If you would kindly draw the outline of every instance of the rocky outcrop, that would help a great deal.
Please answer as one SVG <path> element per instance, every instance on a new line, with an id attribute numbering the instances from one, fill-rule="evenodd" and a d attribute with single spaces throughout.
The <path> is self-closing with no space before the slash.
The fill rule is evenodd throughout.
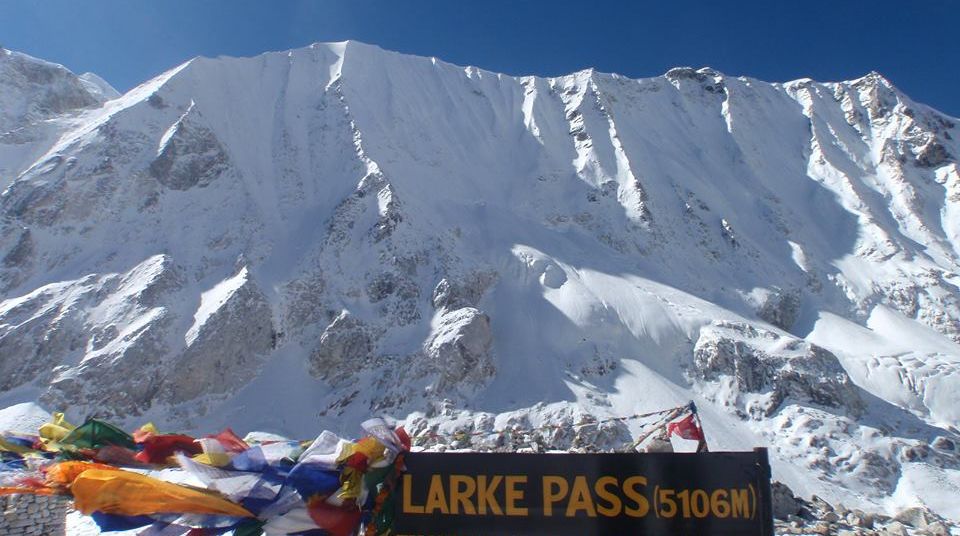
<path id="1" fill-rule="evenodd" d="M 160 399 L 170 402 L 188 401 L 204 395 L 219 395 L 227 393 L 255 377 L 275 346 L 276 336 L 272 320 L 272 312 L 265 296 L 251 277 L 247 268 L 243 266 L 237 274 L 221 282 L 202 295 L 200 307 L 195 314 L 194 324 L 186 334 L 187 348 L 168 366 L 168 375 L 159 394 Z"/>
<path id="2" fill-rule="evenodd" d="M 34 249 L 34 244 L 32 239 L 30 230 L 24 227 L 19 234 L 19 236 L 13 246 L 4 256 L 2 260 L 3 267 L 10 269 L 20 268 L 28 264 Z"/>
<path id="3" fill-rule="evenodd" d="M 23 227 L 16 231 L 3 233 L 8 235 L 0 238 L 0 251 L 5 251 L 0 262 L 4 269 L 0 271 L 0 292 L 5 292 L 21 283 L 26 275 L 35 267 L 35 245 L 29 228 Z"/>
<path id="4" fill-rule="evenodd" d="M 916 154 L 916 161 L 918 166 L 926 168 L 933 168 L 941 165 L 949 161 L 953 158 L 947 151 L 945 147 L 940 142 L 932 141 L 919 148 Z"/>
<path id="5" fill-rule="evenodd" d="M 864 300 L 861 307 L 869 310 L 876 300 L 902 313 L 906 317 L 915 319 L 956 342 L 960 342 L 960 301 L 954 291 L 957 287 L 950 281 L 951 275 L 947 272 L 936 270 L 924 270 L 913 273 L 896 273 L 897 277 L 884 281 L 878 281 L 875 285 L 877 296 L 873 299 Z"/>
<path id="6" fill-rule="evenodd" d="M 420 298 L 421 289 L 415 280 L 405 270 L 393 268 L 370 274 L 365 278 L 366 286 L 366 296 L 371 303 L 376 305 L 376 309 L 380 317 L 398 325 L 408 325 L 417 321 L 421 318 L 420 309 L 422 305 Z"/>
<path id="7" fill-rule="evenodd" d="M 444 418 L 436 421 L 418 416 L 405 424 L 417 446 L 430 451 L 445 451 L 451 449 L 467 449 L 474 452 L 540 452 L 560 450 L 581 453 L 620 452 L 633 447 L 633 439 L 630 430 L 624 422 L 604 420 L 592 414 L 574 410 L 564 409 L 549 411 L 534 416 L 528 411 L 519 411 L 511 414 L 493 415 L 484 413 L 472 414 L 459 413 L 447 407 L 437 408 Z M 537 426 L 534 421 L 551 423 L 548 426 Z"/>
<path id="8" fill-rule="evenodd" d="M 65 357 L 82 355 L 88 335 L 84 328 L 86 313 L 84 305 L 95 300 L 96 296 L 109 282 L 109 278 L 91 277 L 65 284 L 52 285 L 39 289 L 13 303 L 7 302 L 0 312 L 0 389 L 5 390 L 39 379 L 49 380 L 50 371 L 60 364 Z"/>
<path id="9" fill-rule="evenodd" d="M 3 390 L 37 381 L 48 385 L 41 399 L 53 407 L 92 408 L 102 416 L 138 414 L 150 406 L 162 379 L 160 369 L 164 355 L 168 353 L 167 339 L 173 320 L 167 305 L 184 283 L 170 256 L 158 255 L 147 259 L 124 274 L 92 275 L 79 280 L 45 287 L 19 299 L 0 309 L 0 374 Z"/>
<path id="10" fill-rule="evenodd" d="M 453 391 L 460 387 L 475 388 L 484 384 L 493 376 L 495 369 L 492 357 L 490 353 L 493 340 L 489 317 L 481 311 L 473 307 L 465 307 L 458 309 L 441 311 L 436 328 L 424 345 L 424 351 L 429 367 L 439 375 L 434 388 L 437 392 Z"/>
<path id="11" fill-rule="evenodd" d="M 449 277 L 441 279 L 434 289 L 431 300 L 433 307 L 437 309 L 454 309 L 477 305 L 484 294 L 497 281 L 497 274 L 492 271 L 477 271 L 460 278 Z"/>
<path id="12" fill-rule="evenodd" d="M 327 283 L 322 270 L 313 270 L 287 283 L 281 287 L 280 300 L 280 307 L 282 323 L 279 327 L 285 336 L 298 336 L 305 330 L 312 327 L 318 329 L 324 327 L 337 312 L 326 307 L 326 292 Z"/>
<path id="13" fill-rule="evenodd" d="M 921 506 L 909 507 L 896 512 L 893 516 L 847 508 L 842 504 L 832 504 L 815 495 L 808 500 L 795 496 L 790 488 L 780 482 L 775 481 L 772 485 L 775 532 L 779 535 L 826 535 L 841 534 L 851 536 L 949 536 L 960 531 L 960 526 L 954 521 L 948 520 Z"/>
<path id="14" fill-rule="evenodd" d="M 792 328 L 798 317 L 800 309 L 800 291 L 786 291 L 775 287 L 775 289 L 761 293 L 756 312 L 759 318 L 781 329 L 788 331 Z"/>
<path id="15" fill-rule="evenodd" d="M 363 367 L 373 355 L 375 344 L 371 331 L 363 322 L 348 311 L 344 310 L 329 324 L 322 334 L 317 347 L 310 355 L 310 367 L 312 375 L 336 383 L 353 374 Z"/>
<path id="16" fill-rule="evenodd" d="M 149 174 L 163 185 L 174 190 L 186 190 L 195 186 L 206 186 L 219 177 L 230 166 L 227 154 L 212 130 L 202 124 L 199 114 L 193 107 L 163 134 L 157 156 L 149 166 Z"/>
<path id="17" fill-rule="evenodd" d="M 169 255 L 152 256 L 124 274 L 92 275 L 77 281 L 45 287 L 16 301 L 6 301 L 0 311 L 0 389 L 8 390 L 34 381 L 47 386 L 40 399 L 51 407 L 70 407 L 104 417 L 121 417 L 142 414 L 158 400 L 173 402 L 229 392 L 252 379 L 275 344 L 271 308 L 245 268 L 205 293 L 183 346 L 174 360 L 167 357 L 175 351 L 171 335 L 183 320 L 177 313 L 185 280 Z"/>
<path id="18" fill-rule="evenodd" d="M 702 329 L 694 348 L 693 361 L 690 371 L 695 381 L 724 385 L 732 391 L 716 402 L 734 405 L 737 411 L 756 419 L 770 417 L 789 399 L 797 402 L 839 409 L 857 415 L 863 411 L 864 404 L 856 387 L 835 356 L 825 349 L 798 339 L 786 338 L 774 333 L 740 323 L 721 322 Z"/>
<path id="19" fill-rule="evenodd" d="M 113 325 L 97 332 L 88 344 L 91 349 L 76 366 L 60 365 L 54 368 L 49 387 L 40 400 L 49 407 L 85 409 L 91 414 L 104 418 L 119 418 L 141 414 L 150 407 L 163 383 L 166 371 L 163 357 L 170 352 L 165 339 L 170 331 L 172 320 L 164 308 L 148 311 L 132 325 L 121 331 Z"/>

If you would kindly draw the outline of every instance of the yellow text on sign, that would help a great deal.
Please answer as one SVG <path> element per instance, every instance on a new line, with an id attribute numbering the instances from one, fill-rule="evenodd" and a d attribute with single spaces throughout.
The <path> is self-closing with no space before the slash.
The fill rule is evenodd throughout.
<path id="1" fill-rule="evenodd" d="M 527 482 L 527 476 L 519 475 L 468 476 L 464 475 L 449 475 L 446 484 L 440 475 L 432 475 L 424 505 L 413 505 L 412 500 L 412 475 L 404 475 L 403 479 L 404 495 L 403 512 L 411 514 L 446 514 L 528 516 L 528 508 L 517 505 L 524 500 L 525 492 L 523 487 Z M 501 488 L 504 501 L 502 507 L 498 498 Z"/>
<path id="2" fill-rule="evenodd" d="M 693 518 L 748 519 L 752 517 L 751 495 L 747 489 L 740 488 L 702 489 L 670 489 L 657 487 L 651 491 L 646 477 L 637 475 L 621 479 L 613 476 L 602 476 L 592 480 L 586 476 L 571 477 L 548 475 L 541 477 L 539 484 L 542 498 L 541 510 L 543 517 L 613 517 L 624 516 L 639 518 L 651 515 L 661 518 Z M 415 504 L 412 494 L 413 475 L 403 475 L 403 510 L 404 514 L 524 516 L 530 515 L 528 505 L 523 505 L 527 494 L 528 476 L 521 475 L 431 475 L 425 499 L 421 504 Z"/>

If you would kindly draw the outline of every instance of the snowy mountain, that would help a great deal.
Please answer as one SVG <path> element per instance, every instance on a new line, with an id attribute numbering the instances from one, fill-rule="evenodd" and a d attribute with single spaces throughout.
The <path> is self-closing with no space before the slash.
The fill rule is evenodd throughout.
<path id="1" fill-rule="evenodd" d="M 12 179 L 46 150 L 51 137 L 58 134 L 57 119 L 66 114 L 98 106 L 107 100 L 119 96 L 116 91 L 96 75 L 88 73 L 78 77 L 63 67 L 0 47 L 0 188 L 6 188 Z"/>
<path id="2" fill-rule="evenodd" d="M 877 73 L 839 84 L 804 80 L 774 84 L 704 69 L 676 68 L 659 77 L 638 80 L 588 70 L 557 78 L 513 77 L 346 41 L 246 58 L 196 58 L 118 97 L 104 81 L 5 50 L 0 58 L 0 369 L 0 408 L 27 401 L 138 423 L 150 419 L 177 429 L 209 429 L 226 424 L 308 437 L 324 427 L 349 435 L 370 414 L 393 416 L 413 430 L 478 430 L 629 415 L 697 401 L 712 449 L 771 447 L 775 476 L 798 492 L 879 511 L 919 502 L 958 520 L 960 392 L 960 171 L 957 121 L 910 99 Z M 629 421 L 600 430 L 591 441 L 627 442 L 640 425 Z"/>

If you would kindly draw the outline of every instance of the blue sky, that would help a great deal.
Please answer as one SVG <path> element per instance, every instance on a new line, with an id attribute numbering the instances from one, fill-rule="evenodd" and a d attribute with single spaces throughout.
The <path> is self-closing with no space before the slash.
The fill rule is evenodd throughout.
<path id="1" fill-rule="evenodd" d="M 805 77 L 821 80 L 850 79 L 876 69 L 914 98 L 960 117 L 960 0 L 704 1 L 672 0 L 548 0 L 537 1 L 399 0 L 0 0 L 0 45 L 64 64 L 76 72 L 94 71 L 123 91 L 194 56 L 244 55 L 303 46 L 312 42 L 356 39 L 398 51 L 438 57 L 459 64 L 469 64 L 511 74 L 559 75 L 590 66 L 635 77 L 656 76 L 677 65 L 711 66 L 731 75 L 746 75 L 775 82 Z"/>

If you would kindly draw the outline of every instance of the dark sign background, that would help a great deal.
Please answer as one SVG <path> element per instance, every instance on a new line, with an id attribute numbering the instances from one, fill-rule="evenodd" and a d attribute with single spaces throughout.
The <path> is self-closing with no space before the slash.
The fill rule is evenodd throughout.
<path id="1" fill-rule="evenodd" d="M 766 449 L 758 449 L 753 452 L 606 454 L 407 453 L 406 460 L 411 495 L 404 498 L 404 486 L 399 482 L 395 532 L 401 535 L 442 536 L 529 535 L 619 535 L 708 536 L 717 535 L 774 536 L 770 500 L 770 472 Z M 525 496 L 515 504 L 528 510 L 527 516 L 487 515 L 453 515 L 436 512 L 421 514 L 404 512 L 405 503 L 419 508 L 426 504 L 431 481 L 435 474 L 446 484 L 450 475 L 487 476 L 488 481 L 495 475 L 524 475 L 528 480 L 522 487 Z M 580 509 L 573 518 L 565 515 L 566 501 L 554 503 L 553 516 L 544 516 L 542 476 L 563 476 L 572 487 L 577 476 L 585 476 L 593 494 L 594 484 L 600 477 L 615 477 L 619 483 L 637 474 L 647 479 L 647 485 L 635 487 L 649 501 L 649 510 L 642 518 L 623 515 L 590 517 Z M 737 491 L 740 499 L 747 497 L 747 506 L 740 500 L 737 516 L 731 510 L 730 491 Z M 506 498 L 502 483 L 496 494 L 502 507 Z M 621 490 L 611 486 L 626 503 L 630 500 Z M 447 485 L 443 492 L 449 497 Z"/>

